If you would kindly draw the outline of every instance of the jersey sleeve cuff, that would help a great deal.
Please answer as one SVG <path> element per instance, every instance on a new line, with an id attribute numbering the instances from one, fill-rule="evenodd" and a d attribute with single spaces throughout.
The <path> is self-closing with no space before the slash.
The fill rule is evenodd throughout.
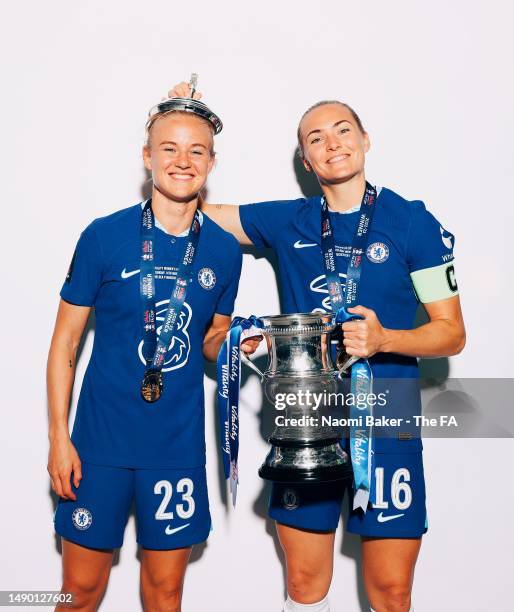
<path id="1" fill-rule="evenodd" d="M 66 302 L 72 305 L 88 307 L 94 307 L 94 301 L 84 296 L 77 295 L 75 294 L 69 293 L 63 289 L 60 293 L 60 297 Z"/>
<path id="2" fill-rule="evenodd" d="M 257 232 L 255 232 L 252 226 L 252 222 L 250 218 L 251 211 L 250 209 L 252 205 L 250 203 L 245 205 L 240 205 L 239 210 L 240 222 L 243 230 L 255 247 L 260 248 L 265 248 L 266 246 L 259 236 Z"/>

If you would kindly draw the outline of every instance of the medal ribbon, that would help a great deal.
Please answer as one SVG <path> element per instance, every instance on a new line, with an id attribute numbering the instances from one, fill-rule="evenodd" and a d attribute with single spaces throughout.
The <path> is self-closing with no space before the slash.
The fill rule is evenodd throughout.
<path id="1" fill-rule="evenodd" d="M 247 319 L 240 317 L 234 318 L 228 331 L 225 340 L 220 349 L 217 360 L 218 398 L 218 409 L 220 432 L 220 441 L 221 445 L 225 478 L 230 480 L 230 489 L 234 507 L 236 502 L 238 481 L 239 423 L 239 400 L 241 369 L 240 345 L 243 338 L 259 334 L 258 329 L 262 327 L 261 321 L 253 315 Z M 255 331 L 255 334 L 248 333 L 249 330 Z"/>
<path id="2" fill-rule="evenodd" d="M 154 239 L 155 219 L 151 206 L 151 199 L 146 202 L 142 212 L 141 238 L 140 277 L 140 291 L 143 326 L 143 347 L 142 351 L 146 362 L 146 370 L 162 371 L 165 357 L 178 322 L 192 274 L 192 267 L 196 253 L 201 229 L 198 210 L 195 211 L 177 273 L 161 332 L 157 338 L 156 329 L 155 280 L 154 247 Z"/>
<path id="3" fill-rule="evenodd" d="M 351 315 L 346 308 L 357 305 L 358 290 L 362 269 L 362 264 L 370 230 L 377 196 L 376 189 L 366 182 L 365 192 L 361 203 L 359 220 L 354 234 L 346 278 L 346 284 L 344 288 L 341 284 L 337 267 L 337 260 L 334 237 L 328 210 L 328 203 L 323 196 L 321 206 L 321 244 L 326 272 L 327 286 L 333 311 L 336 317 L 336 324 L 363 318 L 359 315 Z M 353 509 L 360 507 L 366 513 L 370 495 L 372 452 L 372 426 L 357 427 L 352 425 L 350 429 L 350 452 L 354 476 L 354 496 Z M 367 359 L 361 359 L 351 366 L 351 391 L 355 398 L 357 393 L 363 393 L 367 401 L 350 406 L 350 419 L 362 418 L 365 424 L 367 416 L 372 416 L 373 410 L 367 399 L 372 390 L 373 377 L 370 365 Z"/>

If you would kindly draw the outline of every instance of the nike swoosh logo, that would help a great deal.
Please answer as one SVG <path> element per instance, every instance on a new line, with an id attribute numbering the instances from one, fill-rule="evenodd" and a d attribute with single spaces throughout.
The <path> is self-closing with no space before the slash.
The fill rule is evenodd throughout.
<path id="1" fill-rule="evenodd" d="M 319 246 L 315 243 L 302 243 L 301 240 L 299 240 L 294 243 L 294 248 L 298 249 L 310 247 L 314 247 Z"/>
<path id="2" fill-rule="evenodd" d="M 165 531 L 166 535 L 172 535 L 175 533 L 184 529 L 190 525 L 189 523 L 186 524 L 176 528 L 171 528 L 170 524 L 166 527 Z"/>
<path id="3" fill-rule="evenodd" d="M 121 278 L 124 279 L 130 278 L 132 276 L 139 273 L 141 271 L 138 269 L 132 271 L 128 272 L 127 273 L 125 267 L 121 273 Z"/>
<path id="4" fill-rule="evenodd" d="M 381 511 L 377 517 L 377 521 L 381 523 L 383 523 L 404 516 L 404 513 L 394 515 L 384 516 L 382 511 Z"/>

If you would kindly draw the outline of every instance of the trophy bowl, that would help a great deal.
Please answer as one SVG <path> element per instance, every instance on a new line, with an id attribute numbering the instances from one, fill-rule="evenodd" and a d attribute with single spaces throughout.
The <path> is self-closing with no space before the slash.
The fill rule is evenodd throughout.
<path id="1" fill-rule="evenodd" d="M 330 423 L 334 408 L 328 400 L 338 392 L 338 370 L 335 366 L 331 354 L 331 335 L 336 328 L 333 315 L 329 313 L 297 313 L 274 316 L 260 317 L 262 333 L 266 341 L 269 359 L 267 369 L 261 374 L 265 395 L 276 408 L 278 399 L 282 405 L 280 421 L 269 439 L 271 448 L 258 473 L 264 479 L 281 482 L 317 482 L 352 479 L 352 471 L 349 456 L 342 448 L 340 442 L 342 436 Z M 300 401 L 285 402 L 288 397 Z"/>

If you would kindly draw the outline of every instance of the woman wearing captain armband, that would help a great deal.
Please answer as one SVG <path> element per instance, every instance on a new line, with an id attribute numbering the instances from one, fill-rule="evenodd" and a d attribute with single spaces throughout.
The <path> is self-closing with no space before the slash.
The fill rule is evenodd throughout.
<path id="1" fill-rule="evenodd" d="M 205 204 L 202 209 L 243 244 L 276 250 L 283 284 L 284 313 L 334 311 L 342 323 L 346 353 L 368 365 L 375 385 L 386 379 L 399 390 L 386 407 L 375 410 L 377 416 L 402 417 L 406 423 L 421 413 L 417 357 L 451 356 L 460 352 L 465 345 L 465 333 L 455 276 L 453 250 L 454 238 L 427 210 L 421 201 L 407 201 L 390 189 L 372 186 L 365 178 L 365 157 L 371 143 L 358 115 L 348 105 L 338 101 L 324 101 L 306 110 L 298 126 L 298 150 L 306 171 L 316 174 L 323 196 L 237 206 Z M 368 454 L 357 467 L 354 441 L 350 438 L 348 447 L 355 472 L 346 529 L 361 536 L 364 581 L 371 608 L 377 612 L 407 612 L 412 609 L 411 594 L 415 566 L 423 535 L 428 529 L 420 431 L 412 424 L 399 434 L 387 434 L 385 428 L 375 427 L 370 433 Z M 330 609 L 327 595 L 332 578 L 334 537 L 339 518 L 345 485 L 337 481 L 326 483 L 307 483 L 294 486 L 273 482 L 269 513 L 274 520 L 286 558 L 288 595 L 284 612 L 326 612 Z M 429 321 L 413 330 L 415 314 L 420 302 L 424 305 Z M 175 96 L 188 96 L 191 90 L 184 82 L 170 92 Z M 360 253 L 355 248 L 364 233 L 367 241 Z M 345 293 L 346 276 L 352 279 L 351 296 Z M 331 268 L 329 254 L 337 262 Z"/>
<path id="2" fill-rule="evenodd" d="M 147 124 L 147 141 L 143 149 L 144 166 L 151 172 L 153 184 L 151 199 L 93 221 L 82 233 L 63 287 L 48 363 L 49 429 L 50 448 L 48 467 L 54 492 L 60 497 L 55 516 L 55 529 L 62 538 L 63 562 L 63 591 L 75 594 L 74 608 L 96 610 L 107 586 L 114 549 L 121 547 L 130 506 L 135 502 L 138 543 L 141 547 L 141 591 L 145 609 L 180 610 L 182 584 L 192 545 L 205 541 L 211 528 L 205 472 L 204 408 L 203 382 L 204 358 L 215 360 L 230 323 L 240 275 L 241 255 L 237 241 L 197 208 L 199 195 L 214 164 L 213 135 L 221 131 L 221 120 L 202 103 L 182 99 L 163 102 L 153 109 Z M 91 309 L 95 308 L 96 330 L 92 355 L 83 382 L 71 440 L 68 431 L 68 412 L 76 365 L 77 350 Z"/>

